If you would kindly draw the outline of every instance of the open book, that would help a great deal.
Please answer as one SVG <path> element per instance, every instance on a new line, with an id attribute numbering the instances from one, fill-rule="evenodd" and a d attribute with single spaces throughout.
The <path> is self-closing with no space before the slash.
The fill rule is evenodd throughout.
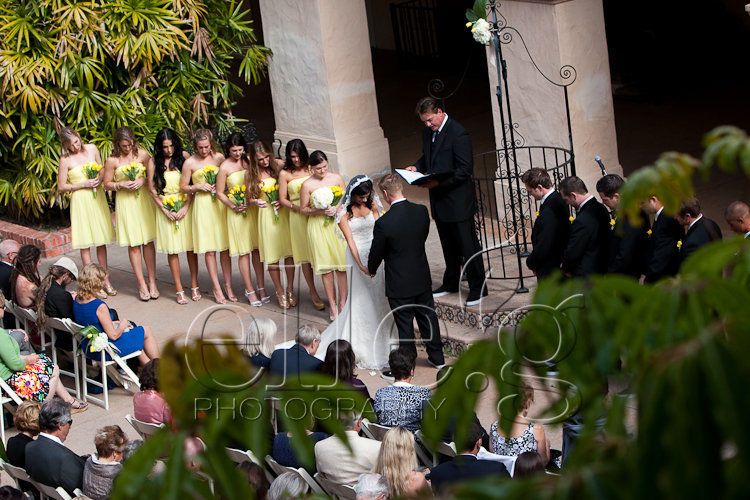
<path id="1" fill-rule="evenodd" d="M 395 169 L 395 172 L 399 174 L 408 184 L 412 184 L 417 185 L 427 181 L 432 176 L 423 174 L 419 172 L 414 172 L 409 170 L 403 169 Z"/>

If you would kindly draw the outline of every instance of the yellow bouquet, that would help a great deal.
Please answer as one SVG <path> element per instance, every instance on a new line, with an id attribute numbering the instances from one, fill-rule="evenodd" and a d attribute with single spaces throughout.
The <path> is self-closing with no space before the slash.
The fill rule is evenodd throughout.
<path id="1" fill-rule="evenodd" d="M 229 192 L 229 198 L 233 200 L 236 206 L 239 206 L 246 203 L 246 185 L 235 185 Z M 242 212 L 243 217 L 246 217 L 246 212 Z"/>
<path id="2" fill-rule="evenodd" d="M 265 193 L 268 200 L 271 203 L 279 200 L 279 187 L 277 182 L 276 182 L 268 186 L 262 188 L 262 192 Z M 278 210 L 277 210 L 276 206 L 272 205 L 274 212 L 275 221 L 279 220 Z"/>
<path id="3" fill-rule="evenodd" d="M 97 178 L 103 166 L 95 162 L 88 162 L 82 166 L 83 170 L 86 175 L 88 179 L 93 179 Z M 93 196 L 95 199 L 97 195 L 97 188 L 92 188 Z"/>
<path id="4" fill-rule="evenodd" d="M 336 207 L 342 198 L 344 193 L 342 189 L 337 185 L 329 187 L 333 195 L 333 198 L 330 205 Z M 330 224 L 335 221 L 335 216 L 328 216 L 324 223 L 324 227 Z"/>
<path id="5" fill-rule="evenodd" d="M 218 168 L 213 165 L 206 165 L 200 170 L 206 182 L 211 185 L 214 186 L 214 190 L 211 192 L 212 200 L 216 200 L 215 187 L 216 181 L 218 173 Z"/>
<path id="6" fill-rule="evenodd" d="M 164 208 L 171 212 L 175 213 L 179 211 L 185 205 L 186 201 L 186 196 L 181 194 L 171 194 L 163 198 L 163 204 Z M 175 221 L 175 230 L 179 230 L 179 221 Z"/>
<path id="7" fill-rule="evenodd" d="M 145 175 L 145 168 L 142 163 L 138 162 L 132 162 L 127 165 L 121 169 L 122 174 L 130 181 L 134 181 L 140 178 Z M 135 190 L 136 197 L 138 197 L 140 194 L 139 190 Z"/>

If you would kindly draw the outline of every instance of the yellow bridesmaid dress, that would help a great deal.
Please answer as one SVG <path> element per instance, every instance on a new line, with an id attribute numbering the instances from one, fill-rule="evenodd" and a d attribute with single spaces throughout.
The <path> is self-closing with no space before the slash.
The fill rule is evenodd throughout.
<path id="1" fill-rule="evenodd" d="M 137 190 L 118 190 L 115 195 L 116 201 L 115 209 L 117 232 L 117 241 L 119 245 L 129 247 L 138 246 L 152 242 L 156 235 L 156 216 L 153 200 L 149 194 L 147 185 L 145 184 Z M 124 175 L 123 170 L 127 165 L 115 168 L 114 182 L 122 182 L 130 180 Z M 137 178 L 143 178 L 144 174 L 140 174 Z"/>
<path id="2" fill-rule="evenodd" d="M 228 237 L 226 221 L 226 215 L 227 207 L 217 199 L 213 199 L 210 193 L 199 191 L 194 196 L 192 217 L 193 247 L 194 252 L 199 254 L 214 251 L 223 251 L 228 249 Z M 194 185 L 202 184 L 206 182 L 202 173 L 197 169 L 192 175 L 192 181 Z"/>
<path id="3" fill-rule="evenodd" d="M 257 220 L 258 232 L 258 244 L 261 260 L 268 264 L 273 264 L 278 263 L 281 259 L 292 255 L 288 216 L 285 215 L 285 209 L 279 208 L 279 221 L 275 220 L 274 211 L 265 194 L 262 194 L 262 199 L 270 204 L 263 208 L 258 208 L 258 216 Z M 270 177 L 262 180 L 261 184 L 263 188 L 269 187 L 277 181 Z"/>
<path id="4" fill-rule="evenodd" d="M 327 225 L 325 223 L 327 216 L 323 215 L 309 216 L 307 226 L 307 233 L 311 254 L 311 264 L 316 274 L 324 274 L 333 271 L 346 271 L 346 263 L 345 250 L 346 244 L 343 236 L 335 221 Z M 322 189 L 330 189 L 327 187 L 321 187 L 312 192 Z"/>
<path id="5" fill-rule="evenodd" d="M 255 213 L 237 213 L 227 207 L 226 211 L 229 249 L 230 256 L 235 256 L 248 254 L 257 247 L 253 238 L 254 234 L 257 234 L 257 230 L 253 231 L 251 226 L 256 226 L 257 220 L 252 218 Z M 226 182 L 227 192 L 236 186 L 240 186 L 244 185 L 245 170 L 239 170 L 228 175 Z"/>
<path id="6" fill-rule="evenodd" d="M 77 249 L 110 244 L 114 238 L 114 231 L 105 193 L 101 185 L 96 190 L 97 194 L 94 198 L 94 190 L 90 188 L 76 190 L 71 193 L 70 206 L 72 248 Z M 68 182 L 75 185 L 88 179 L 83 169 L 83 164 L 68 170 Z"/>
<path id="7" fill-rule="evenodd" d="M 156 210 L 156 248 L 160 253 L 171 254 L 177 254 L 193 250 L 192 213 L 192 205 L 188 210 L 185 217 L 179 221 L 179 224 L 167 218 L 160 210 Z M 162 201 L 169 195 L 174 194 L 181 196 L 187 196 L 184 194 L 180 194 L 180 186 L 181 172 L 177 170 L 164 171 L 165 182 L 164 193 L 160 197 Z"/>
<path id="8" fill-rule="evenodd" d="M 305 262 L 311 262 L 311 253 L 307 235 L 308 216 L 300 213 L 289 210 L 289 224 L 292 253 L 295 265 Z M 302 183 L 311 176 L 306 176 L 289 181 L 287 187 L 288 196 L 291 203 L 296 206 L 300 206 L 300 192 Z"/>

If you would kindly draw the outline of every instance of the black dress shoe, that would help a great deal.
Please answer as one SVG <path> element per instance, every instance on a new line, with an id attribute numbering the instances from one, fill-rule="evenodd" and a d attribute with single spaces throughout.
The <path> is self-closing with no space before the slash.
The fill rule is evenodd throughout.
<path id="1" fill-rule="evenodd" d="M 488 292 L 485 287 L 480 294 L 478 291 L 470 291 L 466 303 L 466 307 L 474 306 L 479 304 L 483 301 L 484 297 L 488 296 Z"/>
<path id="2" fill-rule="evenodd" d="M 385 380 L 390 382 L 394 382 L 395 378 L 390 370 L 386 370 L 381 373 L 381 377 Z"/>
<path id="3" fill-rule="evenodd" d="M 432 291 L 433 297 L 433 298 L 437 298 L 453 293 L 457 293 L 458 291 L 457 289 L 453 290 L 448 288 L 443 285 L 441 285 L 441 286 Z"/>

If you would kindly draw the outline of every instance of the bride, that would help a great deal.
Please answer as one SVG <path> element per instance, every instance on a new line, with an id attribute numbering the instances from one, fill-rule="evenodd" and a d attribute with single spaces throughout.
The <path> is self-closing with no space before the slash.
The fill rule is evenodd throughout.
<path id="1" fill-rule="evenodd" d="M 382 210 L 382 205 L 374 190 L 372 180 L 365 175 L 357 175 L 349 183 L 336 219 L 347 243 L 346 260 L 350 278 L 348 297 L 344 307 L 337 317 L 322 334 L 321 343 L 316 354 L 322 360 L 329 344 L 335 340 L 344 338 L 349 341 L 354 351 L 358 368 L 378 370 L 388 366 L 388 356 L 392 348 L 398 347 L 398 337 L 385 292 L 384 273 L 382 265 L 374 277 L 370 276 L 366 265 L 373 236 L 373 227 Z"/>

